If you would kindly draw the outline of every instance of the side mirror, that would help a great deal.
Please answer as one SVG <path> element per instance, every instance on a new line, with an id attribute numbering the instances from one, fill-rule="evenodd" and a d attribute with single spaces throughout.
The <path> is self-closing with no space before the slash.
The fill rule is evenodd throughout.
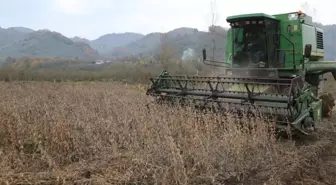
<path id="1" fill-rule="evenodd" d="M 204 48 L 202 51 L 203 57 L 203 61 L 206 61 L 206 57 L 207 59 L 206 54 L 206 50 Z"/>
<path id="2" fill-rule="evenodd" d="M 305 45 L 304 56 L 308 58 L 311 56 L 312 46 L 311 44 L 307 44 Z"/>
<path id="3" fill-rule="evenodd" d="M 223 67 L 227 66 L 231 67 L 231 64 L 223 61 L 209 60 L 208 60 L 206 55 L 206 51 L 204 48 L 202 51 L 203 59 L 203 63 L 207 65 L 210 65 L 214 66 Z"/>

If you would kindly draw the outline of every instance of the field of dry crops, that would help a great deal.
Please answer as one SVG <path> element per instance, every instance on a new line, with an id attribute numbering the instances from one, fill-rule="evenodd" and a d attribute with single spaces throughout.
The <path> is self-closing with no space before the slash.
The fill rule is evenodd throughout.
<path id="1" fill-rule="evenodd" d="M 0 184 L 134 184 L 258 184 L 321 185 L 334 184 L 336 180 L 336 167 L 335 132 L 333 128 L 335 117 L 325 121 L 326 125 L 319 130 L 319 135 L 308 142 L 298 142 L 294 140 L 277 141 L 276 137 L 267 131 L 271 125 L 260 121 L 250 123 L 256 126 L 252 133 L 244 132 L 244 128 L 238 128 L 229 120 L 224 122 L 216 115 L 198 115 L 193 111 L 154 105 L 144 106 L 149 103 L 140 87 L 114 83 L 93 82 L 69 83 L 29 82 L 1 82 L 0 88 Z M 327 87 L 336 94 L 335 82 L 331 82 Z"/>

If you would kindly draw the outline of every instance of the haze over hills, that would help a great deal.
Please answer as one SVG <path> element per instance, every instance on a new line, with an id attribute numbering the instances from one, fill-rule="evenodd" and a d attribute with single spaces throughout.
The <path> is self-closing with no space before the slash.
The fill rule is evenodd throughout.
<path id="1" fill-rule="evenodd" d="M 91 41 L 85 38 L 79 37 L 77 36 L 70 39 L 73 40 L 75 42 L 82 42 L 88 44 L 90 44 Z"/>
<path id="2" fill-rule="evenodd" d="M 327 59 L 336 59 L 336 24 L 332 25 L 323 26 L 324 32 L 324 43 L 325 57 Z"/>
<path id="3" fill-rule="evenodd" d="M 15 27 L 11 27 L 13 28 L 6 28 L 8 29 L 0 28 L 0 47 L 7 46 L 5 45 L 11 44 L 14 42 L 24 39 L 25 35 L 26 34 L 35 31 L 27 28 Z"/>
<path id="4" fill-rule="evenodd" d="M 186 52 L 192 52 L 193 57 L 200 57 L 201 51 L 204 47 L 208 50 L 212 50 L 212 36 L 214 37 L 215 43 L 215 57 L 218 59 L 224 59 L 224 52 L 226 41 L 226 32 L 214 32 L 212 35 L 208 32 L 199 31 L 193 28 L 178 28 L 171 31 L 166 34 L 162 33 L 152 33 L 148 34 L 137 40 L 129 43 L 125 45 L 116 47 L 110 52 L 105 54 L 106 56 L 113 57 L 138 56 L 142 57 L 145 56 L 155 56 L 159 54 L 160 50 L 164 49 L 166 52 L 170 52 L 170 55 L 175 58 L 182 58 Z"/>
<path id="5" fill-rule="evenodd" d="M 0 44 L 0 56 L 5 57 L 9 56 L 16 57 L 28 56 L 33 57 L 49 57 L 72 58 L 79 58 L 83 59 L 88 58 L 93 59 L 99 57 L 99 55 L 97 51 L 91 48 L 89 44 L 84 43 L 80 42 L 76 42 L 66 37 L 59 33 L 48 30 L 29 31 L 29 28 L 19 28 L 21 29 L 13 28 L 7 29 L 1 29 L 3 30 L 0 34 L 0 40 L 2 41 Z"/>
<path id="6" fill-rule="evenodd" d="M 9 56 L 16 57 L 28 56 L 33 57 L 49 57 L 70 58 L 87 59 L 91 60 L 105 58 L 112 58 L 130 56 L 154 56 L 158 54 L 163 45 L 167 48 L 174 57 L 181 58 L 188 52 L 195 56 L 200 56 L 202 48 L 212 51 L 212 41 L 214 38 L 215 44 L 215 57 L 219 59 L 223 59 L 225 54 L 226 36 L 226 30 L 221 27 L 217 26 L 207 32 L 191 28 L 183 27 L 172 30 L 165 34 L 156 32 L 145 35 L 131 32 L 106 34 L 94 40 L 89 40 L 85 38 L 78 37 L 68 38 L 60 33 L 48 30 L 34 30 L 22 27 L 0 28 L 0 57 L 5 57 Z M 336 59 L 336 25 L 323 25 L 324 31 L 325 59 Z"/>
<path id="7" fill-rule="evenodd" d="M 90 42 L 90 45 L 97 50 L 100 54 L 104 55 L 110 53 L 113 48 L 126 45 L 139 39 L 143 38 L 144 36 L 143 34 L 133 33 L 128 32 L 130 33 L 115 34 L 117 33 L 107 34 L 102 36 Z"/>

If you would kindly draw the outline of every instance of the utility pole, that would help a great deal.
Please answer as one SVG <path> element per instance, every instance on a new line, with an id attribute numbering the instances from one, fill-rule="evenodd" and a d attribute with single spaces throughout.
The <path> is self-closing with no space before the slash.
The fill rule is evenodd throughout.
<path id="1" fill-rule="evenodd" d="M 212 59 L 215 60 L 215 53 L 216 49 L 215 38 L 215 34 L 216 28 L 215 30 L 215 25 L 217 21 L 217 14 L 216 9 L 217 5 L 216 4 L 216 0 L 211 0 L 210 4 L 211 14 L 211 25 L 209 31 L 211 35 L 212 39 Z M 214 74 L 214 67 L 212 67 L 212 74 Z"/>

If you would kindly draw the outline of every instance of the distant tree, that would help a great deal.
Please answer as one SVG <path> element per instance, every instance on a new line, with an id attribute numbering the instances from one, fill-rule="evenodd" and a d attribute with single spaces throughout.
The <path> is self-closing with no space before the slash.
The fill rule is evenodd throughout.
<path id="1" fill-rule="evenodd" d="M 209 25 L 208 31 L 212 34 L 217 34 L 226 35 L 227 31 L 226 29 L 220 26 L 212 25 L 210 27 Z"/>
<path id="2" fill-rule="evenodd" d="M 209 28 L 209 33 L 211 34 L 212 40 L 212 57 L 215 61 L 215 53 L 216 49 L 215 38 L 215 32 L 213 31 L 217 30 L 212 28 L 215 28 L 215 25 L 217 21 L 217 17 L 218 13 L 216 11 L 216 6 L 217 8 L 216 1 L 217 0 L 211 0 L 210 8 L 211 10 L 211 18 L 212 16 L 211 22 L 211 26 Z M 214 70 L 212 67 L 212 72 L 213 74 Z"/>
<path id="3" fill-rule="evenodd" d="M 212 0 L 211 3 L 211 9 L 212 21 L 211 28 L 214 28 L 215 26 L 216 21 L 217 23 L 217 13 L 215 7 L 216 9 L 216 0 Z M 214 32 L 210 32 L 212 36 L 212 56 L 214 59 L 216 47 L 215 42 Z"/>
<path id="4" fill-rule="evenodd" d="M 7 58 L 6 56 L 5 62 L 9 63 L 13 63 L 17 60 L 13 57 L 9 56 Z"/>
<path id="5" fill-rule="evenodd" d="M 194 58 L 192 61 L 193 66 L 196 68 L 197 75 L 200 73 L 198 72 L 203 70 L 203 66 L 202 62 L 198 59 Z"/>
<path id="6" fill-rule="evenodd" d="M 174 55 L 173 48 L 170 46 L 167 33 L 165 33 L 161 36 L 160 41 L 160 47 L 159 56 L 158 56 L 160 63 L 164 66 L 162 67 L 167 68 L 169 64 L 172 60 L 174 57 Z"/>

